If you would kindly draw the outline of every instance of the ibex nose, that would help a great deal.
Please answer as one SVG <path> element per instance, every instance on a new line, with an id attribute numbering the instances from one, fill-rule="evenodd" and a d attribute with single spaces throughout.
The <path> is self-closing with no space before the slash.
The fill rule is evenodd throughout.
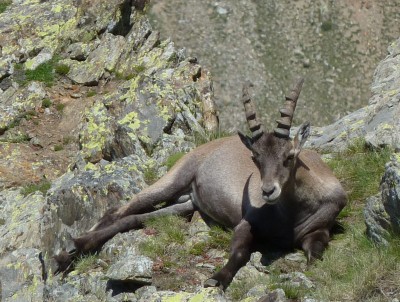
<path id="1" fill-rule="evenodd" d="M 275 185 L 272 185 L 267 187 L 265 186 L 262 187 L 262 192 L 263 196 L 270 197 L 274 192 L 276 188 L 275 189 Z"/>
<path id="2" fill-rule="evenodd" d="M 263 185 L 261 189 L 262 189 L 262 197 L 266 202 L 271 203 L 275 202 L 278 198 L 280 195 L 280 187 L 277 183 L 267 186 Z"/>

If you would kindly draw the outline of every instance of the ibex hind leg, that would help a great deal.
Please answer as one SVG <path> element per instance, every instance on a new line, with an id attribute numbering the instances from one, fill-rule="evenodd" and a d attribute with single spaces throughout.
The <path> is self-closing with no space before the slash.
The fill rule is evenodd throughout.
<path id="1" fill-rule="evenodd" d="M 64 253 L 54 257 L 58 264 L 58 271 L 61 271 L 66 268 L 70 268 L 73 261 L 79 256 L 99 251 L 105 243 L 116 235 L 116 234 L 126 232 L 130 230 L 142 228 L 145 222 L 149 219 L 165 215 L 177 215 L 185 217 L 192 215 L 195 209 L 193 204 L 190 200 L 184 203 L 177 204 L 148 213 L 143 214 L 129 215 L 117 220 L 108 226 L 96 231 L 90 231 L 80 237 L 73 239 L 75 247 L 74 253 Z"/>
<path id="2" fill-rule="evenodd" d="M 185 158 L 176 164 L 168 173 L 155 183 L 134 196 L 128 204 L 108 210 L 98 223 L 91 228 L 90 231 L 94 231 L 102 229 L 110 225 L 116 221 L 124 217 L 135 214 L 140 214 L 152 212 L 156 209 L 156 206 L 164 202 L 169 203 L 177 199 L 182 195 L 191 191 L 191 183 L 194 177 L 196 169 L 196 163 L 189 158 Z"/>

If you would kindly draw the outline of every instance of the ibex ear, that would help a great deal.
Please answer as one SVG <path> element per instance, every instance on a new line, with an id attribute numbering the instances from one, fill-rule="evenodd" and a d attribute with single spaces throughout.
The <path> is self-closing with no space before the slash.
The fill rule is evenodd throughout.
<path id="1" fill-rule="evenodd" d="M 294 154 L 294 156 L 297 157 L 301 150 L 308 137 L 310 134 L 310 122 L 308 121 L 301 125 L 294 139 L 293 146 L 294 144 L 294 150 L 293 148 Z"/>
<path id="2" fill-rule="evenodd" d="M 240 131 L 238 131 L 238 134 L 240 138 L 243 143 L 249 150 L 253 150 L 252 146 L 254 142 L 252 138 L 244 134 Z"/>

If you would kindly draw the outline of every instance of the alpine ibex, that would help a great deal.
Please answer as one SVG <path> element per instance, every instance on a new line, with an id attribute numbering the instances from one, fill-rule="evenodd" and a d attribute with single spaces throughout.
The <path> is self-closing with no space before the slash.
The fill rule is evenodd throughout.
<path id="1" fill-rule="evenodd" d="M 61 270 L 66 268 L 76 255 L 96 251 L 107 241 L 118 233 L 142 227 L 147 218 L 165 214 L 190 215 L 196 210 L 206 217 L 225 227 L 234 229 L 230 258 L 225 266 L 205 282 L 204 286 L 217 286 L 225 288 L 229 285 L 237 271 L 248 261 L 256 243 L 269 242 L 276 246 L 288 248 L 298 247 L 303 249 L 309 262 L 321 256 L 329 241 L 331 228 L 340 210 L 345 206 L 347 198 L 342 186 L 316 152 L 302 149 L 311 129 L 308 122 L 301 125 L 293 141 L 288 137 L 298 97 L 303 83 L 302 78 L 295 85 L 286 100 L 276 129 L 270 133 L 266 132 L 256 114 L 246 86 L 243 89 L 243 102 L 249 127 L 252 133 L 251 137 L 241 134 L 219 139 L 198 147 L 178 161 L 174 167 L 161 179 L 135 196 L 128 204 L 108 211 L 91 230 L 74 240 L 75 250 L 69 253 L 64 252 L 55 257 Z M 180 203 L 175 202 L 180 196 L 191 192 L 192 200 Z M 155 211 L 155 206 L 166 201 L 168 206 Z"/>

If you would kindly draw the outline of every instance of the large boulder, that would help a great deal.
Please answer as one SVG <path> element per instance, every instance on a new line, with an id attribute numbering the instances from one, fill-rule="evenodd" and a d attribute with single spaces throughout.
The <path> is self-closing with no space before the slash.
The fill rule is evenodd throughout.
<path id="1" fill-rule="evenodd" d="M 388 243 L 387 239 L 391 233 L 400 234 L 400 157 L 398 153 L 392 155 L 390 162 L 385 165 L 385 172 L 382 178 L 381 185 L 381 193 L 368 199 L 364 211 L 364 215 L 366 220 L 367 234 L 373 241 L 379 244 L 387 245 Z"/>

